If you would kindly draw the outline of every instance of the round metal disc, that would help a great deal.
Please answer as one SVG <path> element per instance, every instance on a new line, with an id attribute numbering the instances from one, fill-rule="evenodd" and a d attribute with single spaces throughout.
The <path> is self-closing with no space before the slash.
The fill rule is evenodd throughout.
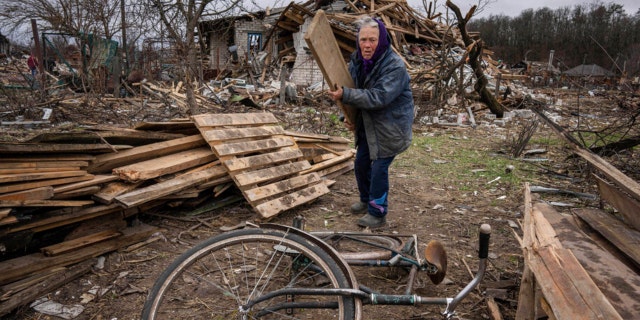
<path id="1" fill-rule="evenodd" d="M 446 252 L 443 245 L 439 241 L 435 240 L 431 240 L 427 245 L 425 249 L 424 256 L 427 261 L 431 264 L 436 266 L 438 271 L 433 274 L 429 274 L 432 283 L 437 285 L 443 281 L 446 275 L 447 263 L 447 259 Z"/>

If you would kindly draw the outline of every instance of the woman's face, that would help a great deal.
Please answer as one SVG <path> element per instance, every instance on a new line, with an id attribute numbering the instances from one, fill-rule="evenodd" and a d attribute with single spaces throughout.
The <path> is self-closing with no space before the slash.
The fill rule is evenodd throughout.
<path id="1" fill-rule="evenodd" d="M 362 56 L 366 59 L 371 59 L 378 45 L 379 39 L 379 29 L 374 27 L 362 27 L 359 32 L 359 45 L 361 52 Z"/>

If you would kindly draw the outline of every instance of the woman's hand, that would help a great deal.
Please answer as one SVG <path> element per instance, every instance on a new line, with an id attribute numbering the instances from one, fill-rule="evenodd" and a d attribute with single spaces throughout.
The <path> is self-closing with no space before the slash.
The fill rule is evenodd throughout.
<path id="1" fill-rule="evenodd" d="M 333 91 L 329 89 L 327 92 L 330 98 L 334 101 L 339 101 L 341 100 L 343 95 L 343 91 L 342 87 L 338 87 L 336 84 L 336 89 L 337 90 Z"/>

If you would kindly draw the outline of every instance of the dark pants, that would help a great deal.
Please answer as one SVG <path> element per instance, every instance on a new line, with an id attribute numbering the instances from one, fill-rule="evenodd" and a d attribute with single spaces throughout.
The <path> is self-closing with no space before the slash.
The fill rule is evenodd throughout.
<path id="1" fill-rule="evenodd" d="M 389 177 L 388 172 L 389 167 L 395 157 L 379 158 L 373 161 L 371 160 L 365 134 L 360 134 L 359 136 L 355 161 L 354 166 L 355 175 L 360 197 L 360 201 L 368 203 L 368 212 L 372 215 L 378 217 L 382 217 L 387 214 L 388 206 Z"/>

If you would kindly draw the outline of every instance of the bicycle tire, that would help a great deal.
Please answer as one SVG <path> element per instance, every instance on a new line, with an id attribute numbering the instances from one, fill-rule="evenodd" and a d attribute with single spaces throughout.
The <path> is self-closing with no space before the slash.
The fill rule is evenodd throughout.
<path id="1" fill-rule="evenodd" d="M 389 259 L 394 255 L 390 249 L 400 252 L 404 245 L 404 241 L 398 237 L 383 235 L 375 235 L 348 233 L 324 232 L 314 232 L 313 234 L 332 246 L 340 255 L 344 259 L 348 260 L 352 259 L 357 260 L 384 260 Z"/>
<path id="2" fill-rule="evenodd" d="M 344 273 L 329 254 L 303 237 L 280 230 L 262 229 L 242 229 L 221 234 L 208 239 L 187 251 L 170 264 L 159 277 L 150 292 L 143 308 L 142 319 L 314 319 L 318 318 L 352 320 L 355 316 L 355 298 L 351 296 L 297 296 L 292 298 L 294 302 L 304 306 L 321 302 L 333 304 L 337 309 L 315 309 L 311 307 L 278 309 L 277 305 L 285 302 L 283 297 L 271 299 L 255 305 L 249 310 L 241 312 L 240 307 L 246 304 L 249 300 L 279 289 L 288 288 L 351 288 Z"/>

